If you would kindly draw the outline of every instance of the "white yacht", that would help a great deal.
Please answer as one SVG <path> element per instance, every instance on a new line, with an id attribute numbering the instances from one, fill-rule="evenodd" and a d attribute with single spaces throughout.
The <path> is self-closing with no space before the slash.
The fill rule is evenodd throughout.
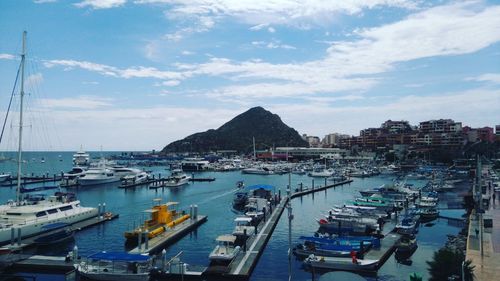
<path id="1" fill-rule="evenodd" d="M 91 168 L 86 171 L 85 174 L 78 179 L 78 182 L 80 186 L 98 185 L 116 182 L 120 181 L 120 178 L 115 176 L 113 171 L 107 168 L 103 167 L 98 167 L 96 168 Z"/>
<path id="2" fill-rule="evenodd" d="M 75 166 L 88 166 L 90 163 L 90 155 L 82 150 L 81 148 L 80 150 L 73 155 L 73 159 L 72 159 L 74 167 Z"/>
<path id="3" fill-rule="evenodd" d="M 233 235 L 220 235 L 216 240 L 218 244 L 215 248 L 210 254 L 209 257 L 210 261 L 215 262 L 223 263 L 232 261 L 239 252 L 241 247 L 235 245 L 236 237 Z"/>
<path id="4" fill-rule="evenodd" d="M 181 170 L 179 169 L 174 169 L 171 174 L 163 184 L 164 186 L 169 187 L 175 187 L 184 185 L 189 183 L 189 180 L 192 178 L 188 176 Z"/>
<path id="5" fill-rule="evenodd" d="M 0 183 L 5 181 L 9 179 L 11 176 L 9 173 L 1 173 L 0 176 Z"/>
<path id="6" fill-rule="evenodd" d="M 265 167 L 250 167 L 252 168 L 248 168 L 242 169 L 242 173 L 247 174 L 251 174 L 266 175 L 270 175 L 275 173 L 271 170 Z"/>
<path id="7" fill-rule="evenodd" d="M 330 170 L 324 169 L 325 170 L 320 170 L 314 171 L 308 174 L 311 177 L 328 177 L 332 176 L 334 172 Z"/>
<path id="8" fill-rule="evenodd" d="M 147 172 L 142 171 L 137 174 L 131 175 L 127 175 L 121 178 L 122 182 L 122 185 L 133 184 L 137 184 L 146 182 L 149 180 L 150 176 Z"/>
<path id="9" fill-rule="evenodd" d="M 85 167 L 81 167 L 77 166 L 78 167 L 73 167 L 72 170 L 63 174 L 63 179 L 73 179 L 78 178 L 84 175 L 86 171 L 86 169 Z"/>
<path id="10" fill-rule="evenodd" d="M 132 168 L 120 166 L 112 166 L 110 169 L 112 170 L 115 176 L 116 177 L 120 178 L 120 179 L 126 176 L 135 176 L 141 173 L 143 171 L 137 168 Z"/>
<path id="11" fill-rule="evenodd" d="M 61 222 L 71 224 L 97 216 L 99 211 L 95 208 L 89 207 L 82 207 L 79 201 L 75 199 L 72 194 L 56 193 L 56 195 L 51 196 L 46 200 L 37 200 L 36 204 L 25 201 L 18 203 L 14 203 L 8 208 L 2 209 L 0 217 L 0 245 L 5 245 L 11 241 L 12 231 L 17 235 L 17 229 L 21 229 L 21 237 L 24 238 L 36 235 L 45 232 L 43 226 L 57 222 Z"/>

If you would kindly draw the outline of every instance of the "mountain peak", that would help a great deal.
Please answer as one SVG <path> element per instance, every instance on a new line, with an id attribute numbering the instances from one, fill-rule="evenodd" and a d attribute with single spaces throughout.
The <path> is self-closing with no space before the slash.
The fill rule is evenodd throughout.
<path id="1" fill-rule="evenodd" d="M 250 109 L 240 114 L 217 129 L 191 135 L 183 139 L 170 143 L 161 151 L 165 153 L 172 152 L 206 152 L 220 150 L 236 150 L 239 152 L 248 152 L 252 150 L 254 137 L 257 149 L 266 149 L 279 146 L 307 146 L 307 144 L 300 136 L 297 131 L 283 123 L 279 116 L 259 106 Z"/>

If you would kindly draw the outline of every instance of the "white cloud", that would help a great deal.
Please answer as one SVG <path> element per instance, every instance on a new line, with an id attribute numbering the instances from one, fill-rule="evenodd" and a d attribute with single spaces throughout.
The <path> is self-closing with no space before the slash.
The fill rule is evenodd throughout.
<path id="1" fill-rule="evenodd" d="M 487 73 L 476 77 L 472 77 L 465 79 L 468 81 L 488 82 L 495 84 L 500 84 L 500 73 Z"/>
<path id="2" fill-rule="evenodd" d="M 125 4 L 127 0 L 84 0 L 84 1 L 77 3 L 74 4 L 75 6 L 80 8 L 89 7 L 93 9 L 107 9 L 112 8 L 119 7 Z"/>
<path id="3" fill-rule="evenodd" d="M 215 25 L 215 21 L 212 17 L 204 16 L 202 17 L 197 18 L 197 22 L 191 26 L 182 28 L 173 33 L 171 33 L 164 35 L 164 38 L 168 40 L 176 42 L 182 40 L 183 38 L 192 34 L 205 32 L 209 30 Z"/>
<path id="4" fill-rule="evenodd" d="M 253 26 L 249 28 L 249 30 L 256 31 L 260 30 L 268 26 L 268 24 L 260 24 Z"/>
<path id="5" fill-rule="evenodd" d="M 25 83 L 26 87 L 32 88 L 35 87 L 39 86 L 43 81 L 43 77 L 42 73 L 36 73 L 31 75 L 30 75 L 26 78 Z"/>
<path id="6" fill-rule="evenodd" d="M 94 63 L 86 61 L 66 60 L 48 60 L 44 61 L 44 65 L 49 68 L 56 66 L 61 66 L 66 67 L 66 70 L 71 70 L 75 68 L 79 68 L 99 73 L 103 75 L 115 77 L 126 78 L 146 78 L 169 79 L 181 79 L 185 78 L 183 73 L 177 72 L 165 71 L 161 71 L 153 67 L 145 67 L 141 66 L 122 69 L 115 67 L 107 65 Z"/>
<path id="7" fill-rule="evenodd" d="M 96 81 L 83 81 L 82 84 L 87 85 L 97 85 L 100 83 Z"/>
<path id="8" fill-rule="evenodd" d="M 41 4 L 50 3 L 54 3 L 58 1 L 56 0 L 34 0 L 33 2 L 36 4 Z"/>
<path id="9" fill-rule="evenodd" d="M 15 59 L 15 56 L 10 54 L 2 53 L 0 53 L 0 59 L 12 60 Z"/>
<path id="10" fill-rule="evenodd" d="M 92 96 L 80 96 L 76 98 L 70 98 L 48 99 L 40 99 L 39 104 L 44 108 L 48 108 L 52 109 L 56 108 L 85 109 L 95 109 L 103 107 L 108 107 L 112 106 L 111 102 L 112 100 L 108 98 L 103 98 Z"/>
<path id="11" fill-rule="evenodd" d="M 289 25 L 299 27 L 309 25 L 322 25 L 329 22 L 338 14 L 346 14 L 351 15 L 360 13 L 365 9 L 371 9 L 379 7 L 396 7 L 406 9 L 415 9 L 418 1 L 410 0 L 345 0 L 341 1 L 293 0 L 271 0 L 265 1 L 243 0 L 236 1 L 232 0 L 193 0 L 189 1 L 179 0 L 136 0 L 135 3 L 140 4 L 156 4 L 161 3 L 169 5 L 168 13 L 180 17 L 198 17 L 210 15 L 215 16 L 222 16 L 234 18 L 241 22 L 254 25 L 252 30 L 258 30 L 270 24 Z"/>
<path id="12" fill-rule="evenodd" d="M 170 87 L 179 85 L 180 83 L 180 81 L 176 80 L 170 80 L 162 82 L 162 85 L 165 86 L 170 86 Z"/>
<path id="13" fill-rule="evenodd" d="M 500 90 L 493 90 L 476 89 L 468 91 L 451 93 L 446 93 L 439 96 L 407 96 L 393 99 L 382 104 L 367 105 L 357 106 L 358 101 L 354 101 L 350 106 L 343 105 L 339 107 L 331 106 L 322 101 L 303 104 L 288 104 L 272 105 L 268 109 L 281 116 L 284 122 L 296 129 L 300 132 L 322 136 L 332 132 L 338 132 L 359 135 L 359 130 L 370 127 L 377 127 L 387 119 L 398 120 L 406 120 L 415 125 L 422 121 L 443 118 L 451 118 L 473 127 L 492 126 L 498 123 L 498 114 Z"/>
<path id="14" fill-rule="evenodd" d="M 263 48 L 274 49 L 290 49 L 288 50 L 296 49 L 296 47 L 286 44 L 282 44 L 281 41 L 277 40 L 273 40 L 269 42 L 263 41 L 253 41 L 250 43 L 254 46 Z"/>
<path id="15" fill-rule="evenodd" d="M 191 51 L 185 50 L 180 53 L 185 56 L 193 55 L 196 53 Z"/>
<path id="16" fill-rule="evenodd" d="M 323 58 L 311 61 L 276 64 L 257 60 L 251 60 L 239 62 L 224 58 L 210 58 L 206 63 L 190 64 L 175 64 L 176 70 L 165 71 L 150 67 L 131 67 L 124 69 L 84 61 L 58 60 L 49 61 L 45 63 L 48 67 L 56 65 L 82 68 L 110 76 L 125 78 L 139 77 L 181 81 L 193 77 L 217 77 L 239 82 L 236 84 L 208 90 L 208 95 L 213 98 L 228 99 L 232 96 L 249 99 L 272 97 L 287 97 L 320 94 L 332 94 L 344 91 L 367 91 L 381 80 L 373 76 L 391 71 L 400 63 L 428 57 L 470 54 L 500 41 L 500 6 L 485 7 L 477 2 L 460 3 L 435 7 L 415 13 L 400 21 L 372 28 L 357 30 L 351 40 L 334 42 L 327 50 Z M 278 42 L 253 41 L 252 45 L 270 48 L 293 48 Z"/>
<path id="17" fill-rule="evenodd" d="M 269 31 L 267 32 L 274 33 L 276 32 L 276 29 L 272 27 L 269 27 L 267 30 Z"/>

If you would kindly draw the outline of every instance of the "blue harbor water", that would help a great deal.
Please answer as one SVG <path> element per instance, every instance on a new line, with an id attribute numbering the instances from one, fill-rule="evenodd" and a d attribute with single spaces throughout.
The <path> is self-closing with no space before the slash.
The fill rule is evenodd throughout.
<path id="1" fill-rule="evenodd" d="M 266 176 L 242 174 L 238 172 L 207 172 L 194 175 L 198 177 L 216 177 L 215 182 L 196 182 L 179 188 L 151 190 L 146 186 L 126 190 L 117 188 L 118 184 L 76 189 L 72 189 L 84 206 L 96 207 L 100 204 L 106 203 L 106 210 L 120 215 L 119 219 L 76 233 L 74 242 L 55 247 L 37 249 L 37 253 L 51 255 L 64 255 L 73 248 L 76 242 L 82 257 L 99 251 L 124 251 L 123 232 L 141 223 L 149 216 L 142 211 L 151 207 L 154 198 L 163 198 L 163 201 L 179 201 L 182 209 L 188 209 L 189 205 L 196 203 L 199 207 L 199 213 L 208 216 L 208 222 L 167 249 L 167 255 L 172 256 L 182 251 L 182 260 L 188 264 L 207 265 L 209 252 L 215 247 L 214 240 L 219 235 L 232 232 L 236 215 L 231 209 L 233 194 L 236 190 L 236 181 L 243 180 L 247 186 L 255 184 L 271 184 L 284 194 L 288 181 L 288 175 L 276 175 Z M 364 179 L 354 179 L 353 183 L 291 200 L 294 216 L 292 230 L 292 243 L 299 243 L 298 236 L 311 235 L 319 228 L 316 219 L 321 217 L 334 205 L 339 205 L 359 195 L 359 190 L 375 187 L 392 181 L 393 177 L 378 176 Z M 412 265 L 401 265 L 392 256 L 379 271 L 377 276 L 364 277 L 368 280 L 408 280 L 411 273 L 416 272 L 427 279 L 428 277 L 426 261 L 431 260 L 434 252 L 444 245 L 448 234 L 455 235 L 461 230 L 444 219 L 437 219 L 432 226 L 421 225 L 417 237 L 419 247 L 411 258 Z M 288 248 L 288 222 L 285 210 L 250 280 L 287 280 L 288 276 L 287 252 Z M 72 152 L 26 152 L 23 157 L 25 161 L 23 169 L 25 174 L 57 174 L 71 169 Z M 292 265 L 294 280 L 311 280 L 311 274 L 303 269 L 301 262 L 293 258 Z M 312 178 L 293 174 L 291 180 L 293 189 L 302 183 L 306 186 L 312 186 Z M 15 197 L 15 187 L 1 187 L 0 201 L 4 202 Z M 0 162 L 0 172 L 16 173 L 15 163 L 10 161 Z M 37 274 L 37 280 L 64 280 L 65 277 L 42 274 Z M 440 214 L 452 217 L 461 217 L 463 210 L 443 210 Z M 165 175 L 169 174 L 165 167 L 146 167 L 156 175 Z M 446 197 L 457 202 L 461 200 L 457 193 L 449 193 Z M 419 187 L 427 182 L 415 180 L 410 182 Z M 315 179 L 315 185 L 324 185 L 324 179 Z M 90 153 L 94 157 L 98 157 L 101 153 Z M 117 153 L 103 153 L 104 156 Z M 3 156 L 14 156 L 8 153 Z"/>

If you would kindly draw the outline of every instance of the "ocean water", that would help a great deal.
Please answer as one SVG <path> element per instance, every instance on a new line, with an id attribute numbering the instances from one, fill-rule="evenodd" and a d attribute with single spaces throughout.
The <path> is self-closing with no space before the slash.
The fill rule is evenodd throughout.
<path id="1" fill-rule="evenodd" d="M 76 233 L 74 242 L 50 248 L 36 249 L 37 253 L 52 255 L 64 255 L 77 244 L 82 257 L 102 250 L 111 251 L 124 251 L 124 241 L 123 232 L 144 221 L 149 216 L 142 211 L 151 207 L 154 198 L 161 198 L 165 201 L 179 201 L 181 209 L 188 209 L 190 204 L 198 204 L 200 214 L 208 215 L 208 221 L 196 230 L 167 249 L 167 255 L 172 256 L 182 251 L 182 260 L 188 264 L 208 265 L 208 255 L 215 245 L 214 240 L 219 235 L 232 232 L 235 215 L 231 210 L 231 204 L 237 181 L 243 180 L 247 186 L 255 184 L 269 184 L 274 186 L 284 194 L 288 181 L 288 175 L 246 175 L 239 172 L 206 172 L 196 174 L 197 177 L 216 177 L 215 182 L 195 182 L 180 188 L 160 190 L 149 190 L 146 186 L 126 190 L 117 188 L 118 184 L 113 184 L 88 188 L 71 189 L 81 201 L 84 206 L 96 206 L 106 202 L 106 210 L 121 215 L 117 220 Z M 298 236 L 310 235 L 319 228 L 315 219 L 321 217 L 332 205 L 341 204 L 358 196 L 360 190 L 374 187 L 393 181 L 392 177 L 377 176 L 363 179 L 354 179 L 353 183 L 291 200 L 294 217 L 292 224 L 292 243 L 299 243 Z M 390 257 L 376 276 L 364 277 L 368 280 L 408 280 L 411 273 L 416 272 L 424 277 L 425 281 L 428 277 L 426 261 L 430 260 L 434 252 L 444 245 L 448 234 L 456 235 L 461 229 L 447 223 L 447 219 L 437 219 L 431 227 L 421 226 L 417 238 L 419 247 L 412 257 L 410 266 L 397 263 L 394 257 Z M 250 280 L 288 280 L 288 222 L 285 210 Z M 72 152 L 25 152 L 23 170 L 27 174 L 55 174 L 71 169 Z M 293 258 L 292 263 L 293 280 L 312 280 L 312 275 L 303 269 L 301 262 Z M 312 178 L 305 176 L 291 175 L 292 189 L 301 183 L 305 186 L 312 186 Z M 15 197 L 15 187 L 0 187 L 0 201 L 4 202 Z M 0 172 L 10 172 L 15 175 L 16 167 L 14 162 L 6 161 L 0 163 Z M 169 173 L 164 167 L 146 167 L 156 175 L 165 175 Z M 447 216 L 459 217 L 463 213 L 462 209 L 445 211 Z M 444 195 L 444 199 L 457 200 L 457 193 Z M 38 280 L 52 280 L 45 275 L 36 275 Z M 315 186 L 323 185 L 325 180 L 315 179 Z M 425 185 L 425 181 L 411 181 L 417 186 Z M 90 153 L 94 157 L 99 157 L 101 153 Z M 102 153 L 105 157 L 113 152 Z M 12 154 L 4 153 L 8 158 Z M 41 162 L 42 157 L 46 163 Z"/>

